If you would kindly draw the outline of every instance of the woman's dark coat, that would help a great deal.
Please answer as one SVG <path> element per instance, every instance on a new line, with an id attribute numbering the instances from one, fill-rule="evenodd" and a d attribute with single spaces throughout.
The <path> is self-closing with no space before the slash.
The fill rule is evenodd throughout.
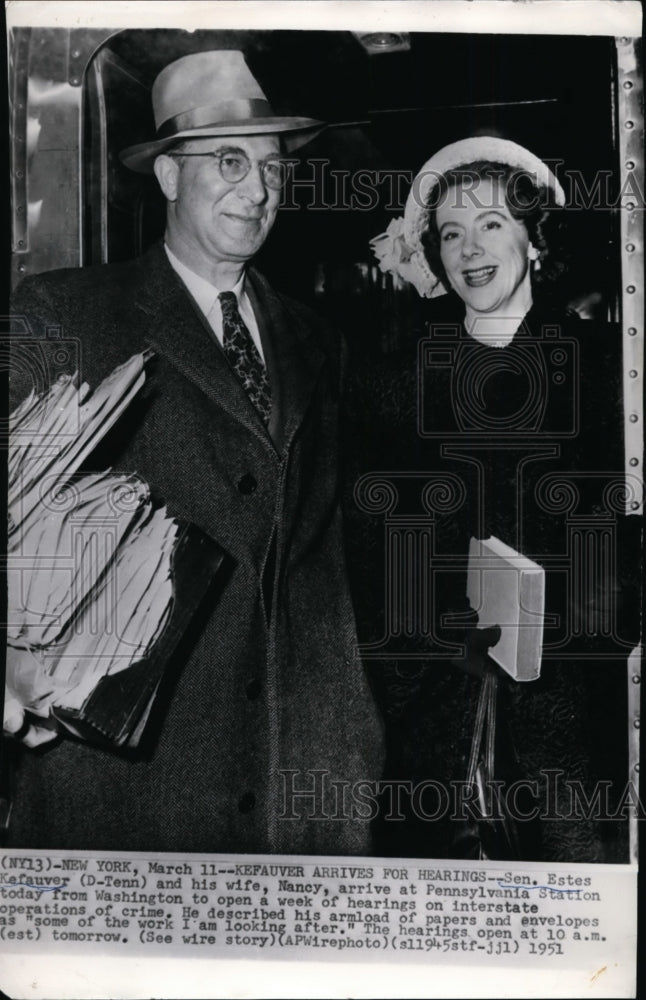
<path id="1" fill-rule="evenodd" d="M 519 779 L 536 781 L 543 820 L 519 824 L 525 858 L 560 860 L 627 860 L 626 814 L 614 822 L 571 812 L 571 781 L 593 802 L 597 782 L 610 783 L 610 814 L 618 808 L 628 780 L 627 753 L 626 658 L 638 641 L 639 518 L 625 516 L 621 351 L 619 330 L 535 306 L 514 338 L 514 350 L 480 346 L 463 330 L 463 305 L 451 296 L 429 305 L 430 319 L 419 339 L 371 364 L 361 357 L 354 368 L 348 407 L 346 517 L 349 533 L 349 568 L 366 662 L 387 715 L 388 775 L 410 783 L 437 782 L 451 793 L 451 782 L 465 782 L 480 680 L 459 667 L 451 650 L 465 649 L 466 559 L 470 537 L 495 536 L 545 567 L 547 581 L 545 647 L 540 681 L 522 684 L 501 676 L 496 776 L 508 784 Z M 423 800 L 408 808 L 406 822 L 383 822 L 378 850 L 400 856 L 462 856 L 459 824 L 450 820 L 431 784 Z M 581 563 L 581 539 L 606 533 L 608 562 Z M 394 541 L 407 531 L 409 550 L 397 549 L 399 564 L 390 563 Z M 440 625 L 442 615 L 462 614 L 462 623 Z M 432 613 L 424 618 L 422 595 L 431 595 Z M 430 584 L 429 565 L 438 570 Z M 547 773 L 561 770 L 559 781 Z"/>

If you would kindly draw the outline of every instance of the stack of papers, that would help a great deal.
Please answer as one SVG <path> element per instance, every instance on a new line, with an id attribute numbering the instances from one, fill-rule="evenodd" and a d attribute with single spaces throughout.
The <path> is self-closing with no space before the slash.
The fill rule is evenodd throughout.
<path id="1" fill-rule="evenodd" d="M 93 393 L 75 377 L 62 379 L 39 398 L 32 393 L 10 417 L 8 579 L 8 649 L 6 684 L 26 709 L 41 717 L 56 715 L 57 708 L 80 713 L 103 679 L 123 671 L 140 661 L 154 646 L 168 622 L 173 602 L 172 559 L 179 532 L 178 524 L 152 503 L 147 485 L 136 477 L 110 471 L 80 475 L 78 469 L 123 412 L 144 381 L 144 355 L 138 354 L 114 371 Z"/>

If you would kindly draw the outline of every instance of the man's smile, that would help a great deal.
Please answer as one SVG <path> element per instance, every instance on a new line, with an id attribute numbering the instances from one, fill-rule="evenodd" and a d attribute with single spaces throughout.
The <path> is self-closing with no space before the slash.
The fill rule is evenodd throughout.
<path id="1" fill-rule="evenodd" d="M 261 215 L 253 216 L 255 215 L 243 215 L 229 212 L 224 214 L 229 218 L 237 222 L 252 223 L 257 223 L 262 221 L 263 216 Z"/>

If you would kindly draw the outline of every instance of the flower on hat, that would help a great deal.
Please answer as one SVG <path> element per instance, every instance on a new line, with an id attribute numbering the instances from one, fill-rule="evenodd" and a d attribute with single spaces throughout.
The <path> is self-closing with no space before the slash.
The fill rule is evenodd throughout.
<path id="1" fill-rule="evenodd" d="M 444 287 L 438 278 L 432 273 L 421 249 L 414 249 L 404 239 L 404 220 L 402 216 L 391 220 L 385 232 L 371 240 L 370 245 L 377 259 L 379 268 L 382 273 L 390 273 L 413 285 L 420 296 L 424 298 L 432 298 L 446 293 Z"/>

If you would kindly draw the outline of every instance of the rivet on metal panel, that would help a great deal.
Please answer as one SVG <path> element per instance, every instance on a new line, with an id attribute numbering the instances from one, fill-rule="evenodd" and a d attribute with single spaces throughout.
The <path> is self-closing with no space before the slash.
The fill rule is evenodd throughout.
<path id="1" fill-rule="evenodd" d="M 18 242 L 18 246 L 20 247 L 24 247 L 25 243 L 25 241 L 23 240 L 19 240 Z"/>
<path id="2" fill-rule="evenodd" d="M 638 415 L 634 413 L 630 414 L 629 419 L 631 423 L 635 423 L 638 422 Z"/>
<path id="3" fill-rule="evenodd" d="M 76 59 L 80 57 L 81 53 L 79 49 L 73 49 L 71 53 L 71 58 Z"/>
<path id="4" fill-rule="evenodd" d="M 633 84 L 630 80 L 626 80 L 623 84 L 624 89 L 628 90 L 632 89 L 633 85 Z"/>
<path id="5" fill-rule="evenodd" d="M 633 369 L 629 371 L 629 374 L 630 378 L 634 378 L 633 379 L 638 377 L 638 373 L 637 370 Z"/>
<path id="6" fill-rule="evenodd" d="M 20 273 L 24 273 L 26 270 L 26 266 L 24 263 L 20 263 L 18 266 L 18 270 Z"/>
<path id="7" fill-rule="evenodd" d="M 634 728 L 636 729 L 640 729 L 640 719 L 638 718 L 636 718 L 633 723 Z"/>
<path id="8" fill-rule="evenodd" d="M 628 202 L 625 206 L 626 210 L 631 212 L 635 210 L 636 206 L 637 205 L 633 202 Z"/>
<path id="9" fill-rule="evenodd" d="M 632 285 L 628 285 L 626 289 L 627 293 L 630 294 L 634 294 L 636 290 L 636 286 Z"/>
<path id="10" fill-rule="evenodd" d="M 641 679 L 640 674 L 636 674 L 632 676 L 632 682 L 635 684 L 639 684 Z"/>
<path id="11" fill-rule="evenodd" d="M 635 249 L 635 245 L 631 243 L 628 243 L 625 248 L 628 253 L 632 253 Z"/>
<path id="12" fill-rule="evenodd" d="M 626 164 L 626 169 L 629 170 L 633 170 L 635 166 L 635 165 L 634 161 L 628 161 Z"/>
<path id="13" fill-rule="evenodd" d="M 630 465 L 634 467 L 638 465 L 639 464 L 639 460 L 634 457 L 629 460 L 630 461 Z"/>
<path id="14" fill-rule="evenodd" d="M 635 772 L 639 773 L 640 769 L 640 766 L 638 761 L 634 766 L 634 768 Z"/>
<path id="15" fill-rule="evenodd" d="M 71 86 L 79 86 L 80 82 L 80 81 L 79 77 L 75 76 L 71 76 L 69 81 Z"/>
<path id="16" fill-rule="evenodd" d="M 633 510 L 638 510 L 640 507 L 640 503 L 637 501 L 632 501 L 629 507 Z"/>
<path id="17" fill-rule="evenodd" d="M 634 337 L 637 333 L 637 329 L 634 327 L 629 327 L 627 332 L 630 337 Z"/>
<path id="18" fill-rule="evenodd" d="M 625 123 L 625 128 L 629 130 L 633 128 L 635 123 L 631 120 L 627 120 Z"/>

